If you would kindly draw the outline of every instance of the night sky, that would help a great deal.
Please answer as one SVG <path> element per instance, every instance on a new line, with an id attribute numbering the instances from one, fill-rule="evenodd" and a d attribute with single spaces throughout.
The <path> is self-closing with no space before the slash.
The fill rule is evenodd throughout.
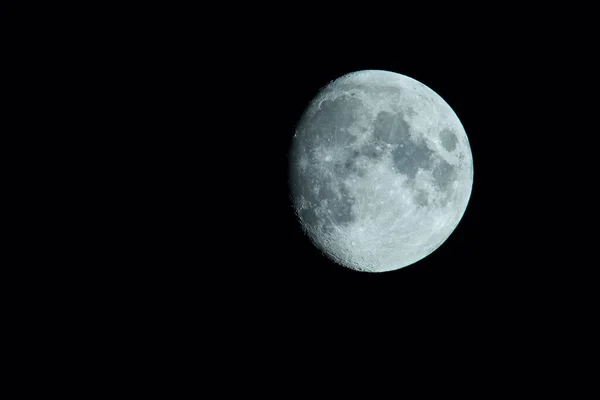
<path id="1" fill-rule="evenodd" d="M 5 12 L 3 62 L 10 67 L 3 75 L 3 97 L 5 180 L 6 213 L 5 256 L 6 311 L 7 348 L 18 356 L 6 361 L 20 389 L 109 390 L 151 390 L 163 384 L 168 398 L 178 398 L 176 390 L 228 394 L 221 397 L 312 398 L 329 395 L 319 383 L 333 383 L 333 398 L 343 389 L 353 390 L 367 376 L 377 377 L 364 398 L 387 398 L 372 393 L 386 382 L 394 385 L 392 397 L 406 397 L 407 370 L 420 378 L 419 391 L 434 388 L 452 396 L 452 383 L 464 389 L 483 387 L 477 398 L 550 390 L 557 398 L 555 387 L 571 372 L 582 382 L 595 371 L 591 341 L 597 342 L 597 281 L 598 91 L 591 83 L 600 69 L 593 62 L 597 52 L 596 12 L 569 3 L 537 4 L 430 2 L 345 2 L 340 6 L 283 1 L 276 4 L 249 2 L 94 3 L 27 5 L 20 19 Z M 346 73 L 367 69 L 386 70 L 412 77 L 440 95 L 456 113 L 468 135 L 475 169 L 472 193 L 463 218 L 448 239 L 430 255 L 408 267 L 384 273 L 357 272 L 333 263 L 309 241 L 293 212 L 288 181 L 288 152 L 295 127 L 306 107 L 320 89 Z M 572 392 L 582 385 L 576 381 L 561 398 L 581 398 Z"/>
<path id="2" fill-rule="evenodd" d="M 573 172 L 583 160 L 564 148 L 575 115 L 568 112 L 571 80 L 557 78 L 562 68 L 578 54 L 551 25 L 531 28 L 532 15 L 501 18 L 498 10 L 472 18 L 450 18 L 440 9 L 432 20 L 418 13 L 395 14 L 372 6 L 343 15 L 323 12 L 308 5 L 278 8 L 236 5 L 235 12 L 174 12 L 150 19 L 135 14 L 140 26 L 114 38 L 117 61 L 94 57 L 103 66 L 105 83 L 121 88 L 105 76 L 118 75 L 126 90 L 107 104 L 127 116 L 127 123 L 110 124 L 118 151 L 140 157 L 131 166 L 123 190 L 142 194 L 126 201 L 129 225 L 143 232 L 144 240 L 121 229 L 128 239 L 121 242 L 124 248 L 138 242 L 127 261 L 137 265 L 117 279 L 126 288 L 137 288 L 141 307 L 175 323 L 192 317 L 216 338 L 242 352 L 274 352 L 280 346 L 300 354 L 305 347 L 351 346 L 371 340 L 391 341 L 403 347 L 402 337 L 420 331 L 432 341 L 494 341 L 526 332 L 559 313 L 570 314 L 563 306 L 577 292 L 586 262 L 569 248 L 583 236 L 561 226 L 569 223 L 577 189 Z M 302 231 L 289 201 L 287 152 L 294 129 L 304 109 L 320 89 L 343 74 L 364 69 L 380 69 L 404 74 L 429 86 L 449 104 L 460 119 L 469 139 L 474 162 L 474 182 L 470 200 L 459 226 L 439 249 L 420 261 L 400 270 L 376 274 L 351 271 L 332 262 L 316 249 Z M 136 264 L 138 255 L 149 261 Z"/>
<path id="3" fill-rule="evenodd" d="M 532 288 L 545 292 L 558 277 L 562 255 L 546 256 L 554 237 L 548 213 L 558 220 L 564 218 L 543 194 L 565 171 L 558 168 L 546 175 L 549 142 L 540 138 L 557 137 L 562 115 L 547 100 L 555 90 L 547 86 L 550 61 L 558 62 L 556 43 L 528 33 L 526 21 L 515 20 L 510 35 L 499 22 L 480 20 L 462 24 L 447 21 L 426 27 L 415 21 L 395 24 L 355 23 L 355 29 L 329 17 L 302 19 L 283 11 L 282 17 L 249 19 L 240 16 L 233 25 L 223 24 L 220 29 L 181 24 L 176 39 L 163 47 L 170 55 L 176 110 L 175 128 L 183 131 L 173 155 L 183 165 L 189 200 L 209 203 L 219 211 L 204 213 L 201 208 L 193 212 L 184 232 L 194 232 L 185 242 L 184 260 L 204 264 L 197 272 L 207 288 L 222 287 L 241 298 L 228 296 L 232 308 L 247 306 L 268 319 L 302 313 L 319 315 L 326 319 L 330 314 L 401 315 L 401 310 L 444 309 L 477 319 L 504 308 L 523 314 L 521 305 L 531 306 Z M 474 185 L 466 213 L 451 237 L 431 255 L 411 266 L 381 275 L 361 273 L 342 268 L 323 256 L 302 233 L 290 206 L 287 178 L 287 151 L 294 128 L 303 111 L 320 88 L 344 74 L 363 69 L 383 69 L 407 75 L 429 86 L 453 108 L 468 134 L 474 161 Z M 194 257 L 193 243 L 207 247 Z M 214 257 L 202 258 L 203 251 L 214 251 Z M 216 230 L 203 230 L 203 224 L 214 226 Z M 555 121 L 543 117 L 554 114 Z"/>

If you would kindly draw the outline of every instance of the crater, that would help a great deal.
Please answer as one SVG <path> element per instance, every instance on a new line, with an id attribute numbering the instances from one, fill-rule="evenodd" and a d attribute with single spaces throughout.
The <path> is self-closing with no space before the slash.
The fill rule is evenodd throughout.
<path id="1" fill-rule="evenodd" d="M 449 129 L 445 129 L 440 132 L 440 138 L 442 146 L 448 151 L 451 151 L 455 150 L 457 143 L 458 140 L 455 134 Z"/>
<path id="2" fill-rule="evenodd" d="M 313 228 L 317 226 L 317 224 L 318 220 L 314 210 L 311 208 L 302 208 L 298 213 L 298 215 L 305 225 L 310 227 Z"/>

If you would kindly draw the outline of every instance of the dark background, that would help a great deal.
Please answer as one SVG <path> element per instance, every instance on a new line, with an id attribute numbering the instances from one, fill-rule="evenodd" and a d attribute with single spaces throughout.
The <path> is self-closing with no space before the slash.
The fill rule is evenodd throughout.
<path id="1" fill-rule="evenodd" d="M 579 89 L 574 77 L 586 66 L 585 53 L 579 50 L 579 31 L 559 25 L 552 10 L 512 13 L 499 10 L 483 12 L 477 17 L 439 9 L 433 19 L 415 16 L 398 18 L 374 7 L 370 12 L 344 14 L 295 10 L 240 9 L 233 16 L 204 13 L 202 19 L 189 21 L 179 14 L 151 21 L 149 30 L 134 31 L 122 54 L 138 68 L 130 74 L 151 101 L 139 110 L 152 135 L 140 134 L 142 147 L 151 141 L 149 159 L 153 174 L 141 167 L 140 176 L 158 177 L 153 210 L 160 210 L 144 223 L 169 241 L 144 247 L 155 268 L 151 280 L 166 292 L 189 297 L 188 307 L 201 295 L 203 311 L 236 326 L 252 326 L 259 335 L 275 329 L 292 334 L 356 330 L 356 337 L 404 332 L 411 326 L 481 329 L 493 335 L 553 318 L 574 294 L 580 295 L 582 265 L 570 250 L 574 238 L 567 234 L 571 216 L 563 209 L 575 199 L 556 182 L 575 187 L 573 158 L 582 163 L 585 158 L 572 154 L 567 139 L 576 125 L 571 108 L 585 105 L 568 101 Z M 299 116 L 318 90 L 343 74 L 362 69 L 383 69 L 407 75 L 429 86 L 449 103 L 459 117 L 469 137 L 474 161 L 474 183 L 470 203 L 457 229 L 437 251 L 412 266 L 382 274 L 359 273 L 338 266 L 322 255 L 302 233 L 289 203 L 287 180 L 287 150 Z"/>
<path id="2" fill-rule="evenodd" d="M 428 29 L 417 24 L 402 24 L 396 29 L 386 29 L 374 21 L 355 30 L 327 26 L 327 18 L 311 22 L 322 29 L 300 22 L 281 21 L 261 27 L 262 31 L 233 37 L 222 64 L 230 67 L 234 101 L 226 93 L 220 100 L 225 107 L 233 103 L 236 107 L 224 113 L 223 124 L 216 122 L 213 126 L 226 137 L 235 135 L 228 146 L 240 148 L 233 151 L 241 165 L 230 168 L 235 196 L 231 207 L 240 207 L 239 219 L 231 233 L 240 228 L 243 232 L 238 238 L 248 249 L 243 265 L 234 267 L 251 280 L 258 276 L 261 290 L 255 295 L 268 297 L 270 306 L 283 309 L 290 305 L 319 312 L 329 307 L 337 313 L 354 313 L 363 306 L 368 314 L 381 307 L 391 312 L 395 306 L 405 307 L 403 299 L 417 307 L 424 303 L 440 306 L 451 304 L 481 308 L 509 300 L 502 287 L 508 282 L 516 290 L 524 279 L 524 268 L 530 269 L 537 238 L 525 247 L 525 232 L 535 216 L 528 197 L 539 183 L 522 177 L 535 162 L 529 148 L 534 122 L 527 117 L 536 111 L 539 94 L 534 64 L 527 64 L 530 48 L 502 42 L 498 37 L 479 38 L 476 27 L 456 32 L 453 24 Z M 443 97 L 453 108 L 461 120 L 470 139 L 475 165 L 475 180 L 472 197 L 464 219 L 449 240 L 437 251 L 417 264 L 398 271 L 382 274 L 357 273 L 335 265 L 320 254 L 302 234 L 288 203 L 287 172 L 287 150 L 294 127 L 304 108 L 320 88 L 343 74 L 362 69 L 384 69 L 404 74 L 423 82 Z M 219 171 L 219 156 L 214 154 L 215 170 Z M 474 301 L 484 295 L 486 302 Z M 279 303 L 270 301 L 281 296 Z M 519 280 L 510 277 L 519 274 Z"/>
<path id="3" fill-rule="evenodd" d="M 542 8 L 502 7 L 411 10 L 403 3 L 391 8 L 374 4 L 327 9 L 316 5 L 191 7 L 180 9 L 148 4 L 126 10 L 106 7 L 64 10 L 63 20 L 46 19 L 47 29 L 40 32 L 16 27 L 10 37 L 30 36 L 28 46 L 20 46 L 14 59 L 24 78 L 10 78 L 20 86 L 12 105 L 30 104 L 18 117 L 24 153 L 44 161 L 40 165 L 21 162 L 33 177 L 20 183 L 34 188 L 34 195 L 22 195 L 32 222 L 22 228 L 48 245 L 22 252 L 44 258 L 42 271 L 26 269 L 51 298 L 63 301 L 35 303 L 56 324 L 58 313 L 84 330 L 103 336 L 99 351 L 125 347 L 150 365 L 160 356 L 195 354 L 193 359 L 207 357 L 224 377 L 237 367 L 252 381 L 259 364 L 267 362 L 278 379 L 301 360 L 316 368 L 325 357 L 351 363 L 362 355 L 383 356 L 399 366 L 407 353 L 450 353 L 448 360 L 460 360 L 468 354 L 474 365 L 501 358 L 518 364 L 530 358 L 542 362 L 568 352 L 593 321 L 591 275 L 594 265 L 584 250 L 594 249 L 590 207 L 595 178 L 584 178 L 584 172 L 594 171 L 593 126 L 584 120 L 596 115 L 589 76 L 592 54 L 590 23 L 582 22 L 587 10 Z M 474 160 L 474 186 L 464 218 L 446 242 L 427 258 L 400 270 L 378 274 L 354 272 L 328 261 L 304 236 L 292 211 L 287 182 L 287 151 L 298 119 L 318 90 L 341 75 L 363 69 L 382 69 L 404 74 L 424 83 L 446 100 L 459 117 L 469 138 Z M 377 371 L 378 364 L 361 364 L 361 370 Z"/>
<path id="4" fill-rule="evenodd" d="M 485 361 L 495 357 L 550 359 L 570 350 L 564 343 L 567 328 L 586 324 L 592 291 L 586 287 L 588 261 L 579 251 L 585 238 L 572 224 L 579 197 L 565 187 L 580 187 L 576 171 L 584 169 L 585 158 L 568 139 L 578 129 L 575 115 L 585 114 L 585 96 L 578 95 L 587 52 L 580 50 L 579 33 L 551 16 L 539 13 L 490 11 L 474 16 L 465 12 L 459 20 L 439 9 L 436 20 L 389 15 L 384 11 L 352 13 L 343 25 L 338 14 L 301 17 L 293 11 L 242 20 L 210 29 L 188 58 L 209 69 L 193 79 L 194 87 L 181 82 L 189 94 L 181 99 L 190 106 L 189 141 L 183 141 L 193 166 L 188 173 L 192 199 L 202 198 L 192 220 L 185 211 L 181 263 L 167 257 L 168 265 L 185 265 L 187 270 L 170 281 L 173 293 L 187 288 L 193 300 L 200 292 L 203 315 L 216 322 L 215 335 L 245 354 L 269 354 L 284 365 L 293 357 L 318 359 L 330 351 L 342 360 L 374 352 L 397 355 L 436 349 Z M 392 272 L 373 274 L 350 271 L 326 259 L 302 233 L 289 204 L 287 180 L 287 150 L 300 114 L 320 88 L 344 74 L 361 69 L 382 69 L 405 74 L 429 86 L 449 103 L 459 117 L 469 137 L 474 161 L 474 183 L 470 203 L 457 229 L 439 249 L 414 265 Z"/>

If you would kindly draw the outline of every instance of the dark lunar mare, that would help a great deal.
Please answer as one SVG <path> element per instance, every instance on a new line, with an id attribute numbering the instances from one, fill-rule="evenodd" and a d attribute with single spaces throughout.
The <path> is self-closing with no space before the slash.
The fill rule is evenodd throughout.
<path id="1" fill-rule="evenodd" d="M 302 197 L 308 206 L 298 211 L 300 219 L 311 228 L 320 228 L 326 232 L 332 228 L 332 224 L 339 225 L 349 224 L 356 219 L 351 210 L 354 200 L 343 183 L 348 176 L 353 175 L 363 176 L 364 172 L 357 162 L 360 158 L 379 159 L 383 156 L 388 144 L 391 145 L 391 155 L 396 172 L 409 178 L 409 185 L 414 191 L 416 175 L 419 169 L 431 170 L 436 187 L 443 193 L 442 204 L 446 204 L 450 199 L 453 192 L 452 183 L 457 173 L 456 168 L 448 163 L 426 145 L 425 141 L 411 137 L 409 125 L 406 121 L 402 112 L 393 113 L 382 111 L 378 113 L 373 123 L 373 141 L 365 144 L 358 149 L 350 147 L 356 140 L 355 136 L 349 133 L 349 129 L 356 122 L 357 116 L 364 112 L 362 102 L 353 96 L 343 95 L 332 100 L 325 100 L 312 116 L 305 112 L 298 125 L 297 135 L 294 139 L 290 151 L 290 181 L 292 198 L 298 208 Z M 330 149 L 340 152 L 347 152 L 338 161 L 334 160 L 327 167 L 331 174 L 331 178 L 318 169 L 324 165 L 323 161 L 316 158 L 316 151 Z M 445 129 L 441 134 L 442 145 L 448 150 L 455 148 L 457 140 L 453 132 Z M 429 196 L 424 190 L 418 190 L 413 198 L 418 206 L 429 206 Z M 323 213 L 317 215 L 317 207 L 323 205 L 326 199 L 327 205 Z M 301 159 L 305 160 L 305 171 L 301 170 L 299 163 Z"/>
<path id="2" fill-rule="evenodd" d="M 440 133 L 440 137 L 442 145 L 447 151 L 451 151 L 455 150 L 458 140 L 456 136 L 452 131 L 448 129 L 445 129 Z"/>
<path id="3" fill-rule="evenodd" d="M 312 116 L 305 112 L 298 125 L 297 135 L 292 144 L 290 151 L 290 182 L 292 198 L 298 207 L 301 197 L 307 202 L 308 207 L 298 211 L 299 215 L 303 222 L 312 228 L 320 227 L 326 232 L 333 228 L 331 224 L 340 225 L 345 225 L 355 220 L 351 207 L 354 202 L 343 182 L 348 175 L 353 172 L 350 164 L 346 165 L 345 161 L 332 162 L 329 169 L 333 177 L 327 177 L 319 167 L 323 165 L 323 160 L 318 160 L 315 156 L 317 150 L 333 149 L 337 151 L 347 151 L 350 158 L 351 152 L 350 145 L 357 140 L 348 130 L 356 121 L 356 116 L 363 112 L 361 102 L 357 99 L 350 96 L 343 95 L 333 100 L 325 100 Z M 317 216 L 316 211 L 317 207 L 323 205 L 325 200 L 327 205 L 324 214 Z M 299 164 L 301 158 L 306 159 L 306 169 L 302 171 Z"/>
<path id="4" fill-rule="evenodd" d="M 383 111 L 378 114 L 374 123 L 374 135 L 375 139 L 387 144 L 393 145 L 392 157 L 396 172 L 406 175 L 411 179 L 414 179 L 419 168 L 428 169 L 432 166 L 434 152 L 428 148 L 424 141 L 416 141 L 411 138 L 409 131 L 409 125 L 405 120 L 402 113 L 391 113 Z"/>

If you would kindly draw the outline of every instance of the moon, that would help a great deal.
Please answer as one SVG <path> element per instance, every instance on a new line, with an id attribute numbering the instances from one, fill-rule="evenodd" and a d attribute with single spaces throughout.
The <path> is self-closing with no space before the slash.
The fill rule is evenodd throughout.
<path id="1" fill-rule="evenodd" d="M 461 221 L 470 198 L 473 181 L 473 161 L 469 141 L 460 120 L 450 106 L 433 90 L 409 76 L 382 70 L 364 70 L 347 74 L 333 81 L 321 90 L 309 104 L 298 122 L 289 150 L 289 182 L 291 203 L 303 230 L 315 246 L 337 264 L 357 271 L 380 272 L 396 270 L 413 264 L 429 255 L 445 242 Z"/>

